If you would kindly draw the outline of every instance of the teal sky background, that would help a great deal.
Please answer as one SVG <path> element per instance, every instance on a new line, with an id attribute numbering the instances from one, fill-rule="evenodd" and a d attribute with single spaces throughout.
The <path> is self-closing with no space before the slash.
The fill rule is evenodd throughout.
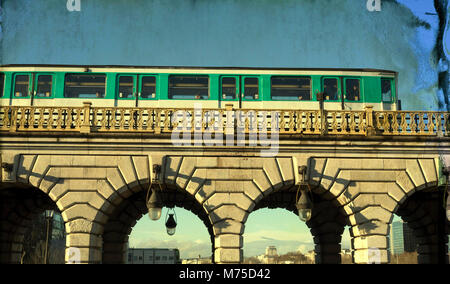
<path id="1" fill-rule="evenodd" d="M 381 12 L 368 12 L 365 0 L 145 0 L 81 0 L 81 12 L 69 12 L 66 7 L 66 0 L 1 0 L 0 64 L 53 64 L 100 65 L 190 66 L 324 68 L 373 68 L 393 70 L 399 72 L 399 95 L 404 109 L 425 110 L 438 110 L 438 101 L 444 95 L 437 90 L 438 67 L 432 55 L 438 24 L 438 17 L 429 13 L 435 13 L 433 0 L 381 0 Z M 446 55 L 449 54 L 449 33 L 448 28 L 444 39 Z"/>

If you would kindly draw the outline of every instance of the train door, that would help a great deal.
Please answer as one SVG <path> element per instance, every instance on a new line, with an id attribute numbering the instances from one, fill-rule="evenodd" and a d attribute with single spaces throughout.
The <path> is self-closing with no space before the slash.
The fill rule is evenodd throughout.
<path id="1" fill-rule="evenodd" d="M 53 98 L 52 88 L 53 80 L 53 74 L 49 73 L 35 73 L 33 77 L 33 88 L 31 100 L 31 104 L 38 106 L 47 105 L 51 104 L 46 100 Z"/>
<path id="2" fill-rule="evenodd" d="M 117 87 L 115 103 L 115 107 L 137 107 L 137 75 L 133 74 L 121 74 L 117 76 L 117 81 L 116 85 Z"/>
<path id="3" fill-rule="evenodd" d="M 360 104 L 362 100 L 361 98 L 362 94 L 361 85 L 361 79 L 356 77 L 344 77 L 342 81 L 340 82 L 343 82 L 342 86 L 343 86 L 342 90 L 344 102 L 344 109 L 347 110 L 352 110 L 356 109 L 357 110 L 361 108 Z"/>
<path id="4" fill-rule="evenodd" d="M 228 104 L 232 104 L 234 108 L 251 108 L 255 106 L 255 102 L 261 101 L 260 90 L 260 80 L 258 76 L 222 76 L 220 82 L 221 83 L 220 90 L 220 107 L 223 108 Z"/>
<path id="5" fill-rule="evenodd" d="M 11 94 L 10 101 L 10 105 L 27 106 L 31 106 L 32 83 L 32 74 L 28 73 L 15 73 L 13 76 L 13 84 L 12 88 L 13 90 Z"/>
<path id="6" fill-rule="evenodd" d="M 395 89 L 394 82 L 395 82 L 393 78 L 381 78 L 381 92 L 382 110 L 397 110 L 397 104 L 395 96 Z"/>
<path id="7" fill-rule="evenodd" d="M 156 100 L 157 99 L 156 94 L 156 82 L 157 80 L 155 75 L 141 75 L 137 76 L 137 95 L 138 100 L 136 104 L 140 107 L 145 107 L 154 106 L 154 104 L 152 104 L 152 100 Z"/>
<path id="8" fill-rule="evenodd" d="M 219 108 L 223 108 L 231 104 L 233 108 L 240 108 L 240 86 L 239 88 L 240 76 L 222 76 L 220 80 L 220 87 L 219 104 Z"/>
<path id="9" fill-rule="evenodd" d="M 326 77 L 322 77 L 322 87 L 321 89 L 323 93 L 324 104 L 324 108 L 328 110 L 342 110 L 344 107 L 343 102 L 343 98 L 341 95 L 341 78 L 337 77 L 332 77 L 328 76 Z"/>
<path id="10" fill-rule="evenodd" d="M 139 107 L 146 106 L 146 101 L 156 99 L 156 77 L 157 76 L 153 75 L 120 74 L 122 75 L 118 75 L 117 81 L 117 85 L 116 106 L 121 107 Z"/>
<path id="11" fill-rule="evenodd" d="M 42 105 L 41 102 L 37 102 L 37 99 L 42 98 L 52 98 L 52 91 L 53 75 L 49 73 L 15 73 L 13 76 L 13 91 L 11 95 L 11 105 L 20 105 L 24 106 L 33 105 Z M 48 104 L 45 101 L 43 104 Z"/>

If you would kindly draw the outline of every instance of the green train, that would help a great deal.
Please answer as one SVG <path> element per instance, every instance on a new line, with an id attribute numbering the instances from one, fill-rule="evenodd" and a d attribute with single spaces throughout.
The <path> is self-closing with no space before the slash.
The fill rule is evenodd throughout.
<path id="1" fill-rule="evenodd" d="M 0 105 L 25 106 L 82 106 L 83 102 L 90 101 L 93 107 L 150 107 L 173 108 L 191 108 L 200 102 L 203 108 L 224 108 L 231 105 L 237 109 L 299 109 L 312 110 L 319 109 L 321 105 L 328 110 L 360 110 L 369 105 L 375 110 L 400 110 L 400 103 L 397 96 L 397 73 L 393 71 L 369 69 L 340 69 L 232 68 L 152 67 L 120 66 L 77 66 L 37 65 L 2 65 L 0 69 Z M 324 103 L 318 101 L 322 98 Z"/>

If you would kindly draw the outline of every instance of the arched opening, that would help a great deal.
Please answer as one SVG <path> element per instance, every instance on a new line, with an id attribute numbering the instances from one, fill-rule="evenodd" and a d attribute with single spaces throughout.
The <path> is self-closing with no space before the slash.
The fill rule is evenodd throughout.
<path id="1" fill-rule="evenodd" d="M 274 263 L 281 264 L 291 263 L 300 264 L 307 264 L 314 263 L 314 242 L 310 230 L 305 222 L 300 221 L 297 215 L 285 209 L 279 208 L 274 208 L 270 209 L 266 207 L 258 210 L 250 215 L 246 222 L 244 238 L 244 263 L 255 264 L 270 264 Z"/>
<path id="2" fill-rule="evenodd" d="M 160 219 L 156 221 L 151 220 L 148 216 L 143 215 L 133 228 L 128 240 L 128 245 L 127 264 L 161 264 L 180 263 L 195 264 L 200 263 L 204 264 L 212 262 L 211 242 L 209 233 L 200 219 L 193 213 L 183 208 L 175 207 L 172 209 L 164 208 Z M 170 236 L 167 233 L 165 224 L 168 213 L 175 213 L 177 224 L 175 234 Z"/>
<path id="3" fill-rule="evenodd" d="M 272 228 L 276 231 L 278 226 L 291 226 L 292 231 L 296 227 L 298 237 L 297 242 L 302 253 L 307 258 L 298 257 L 298 263 L 341 263 L 341 244 L 342 236 L 347 220 L 334 202 L 328 200 L 313 188 L 312 190 L 311 197 L 313 204 L 313 208 L 310 220 L 305 223 L 299 220 L 296 205 L 298 185 L 293 187 L 279 189 L 264 197 L 257 203 L 253 211 L 252 211 L 256 218 L 252 218 L 252 214 L 249 215 L 249 220 L 261 218 L 258 215 L 266 215 L 267 220 L 273 219 L 276 227 Z M 246 244 L 246 240 L 247 228 L 244 234 L 244 244 Z M 268 210 L 278 208 L 285 209 L 281 211 Z M 293 213 L 291 217 L 287 217 L 288 213 Z M 249 255 L 245 253 L 246 245 L 244 247 L 244 255 Z M 284 219 L 277 218 L 280 214 Z M 256 215 L 259 209 L 262 213 Z M 268 221 L 263 223 L 267 225 Z M 251 237 L 252 231 L 249 232 Z"/>
<path id="4" fill-rule="evenodd" d="M 346 225 L 342 234 L 341 243 L 341 263 L 344 264 L 354 264 L 352 256 L 352 248 L 350 230 L 351 226 Z"/>
<path id="5" fill-rule="evenodd" d="M 406 222 L 403 221 L 401 217 L 396 214 L 394 214 L 390 227 L 388 239 L 389 252 L 390 256 L 390 264 L 418 264 L 418 245 L 417 240 L 410 225 Z"/>
<path id="6" fill-rule="evenodd" d="M 38 189 L 24 184 L 4 184 L 0 185 L 0 204 L 1 212 L 0 223 L 1 263 L 46 264 L 44 263 L 60 264 L 64 263 L 65 253 L 65 235 L 66 237 L 64 222 L 56 205 L 45 193 Z"/>
<path id="7" fill-rule="evenodd" d="M 147 215 L 148 211 L 146 204 L 147 190 L 143 190 L 135 192 L 128 197 L 123 199 L 114 209 L 104 227 L 103 238 L 103 248 L 102 263 L 128 263 L 128 248 L 136 248 L 135 244 L 140 246 L 144 244 L 154 247 L 151 243 L 145 243 L 145 239 L 149 234 L 150 229 L 153 236 L 160 236 L 160 244 L 162 235 L 166 241 L 175 236 L 167 236 L 165 226 L 165 220 L 167 208 L 175 208 L 178 221 L 177 230 L 179 235 L 186 233 L 186 229 L 181 228 L 188 223 L 181 225 L 184 219 L 188 215 L 188 219 L 197 218 L 197 224 L 202 224 L 206 227 L 206 231 L 209 235 L 210 245 L 209 243 L 210 253 L 204 257 L 210 256 L 212 261 L 213 257 L 211 252 L 213 251 L 214 239 L 212 228 L 207 215 L 202 206 L 188 193 L 177 188 L 169 187 L 165 187 L 158 192 L 160 195 L 163 206 L 163 214 L 160 220 L 155 222 L 149 219 Z M 137 230 L 133 233 L 131 240 L 130 236 L 133 230 Z M 186 211 L 190 212 L 191 216 L 189 216 Z M 185 256 L 184 250 L 181 256 Z M 151 226 L 146 229 L 146 225 Z M 142 234 L 146 236 L 139 236 Z"/>
<path id="8" fill-rule="evenodd" d="M 444 202 L 444 190 L 434 187 L 417 191 L 410 196 L 406 197 L 395 212 L 398 216 L 391 225 L 391 234 L 392 240 L 390 240 L 391 263 L 403 263 L 413 261 L 410 259 L 404 259 L 396 255 L 396 248 L 401 250 L 401 245 L 405 251 L 405 246 L 415 245 L 418 259 L 413 263 L 449 263 L 448 252 L 448 232 L 449 222 L 446 217 Z M 402 234 L 398 233 L 398 236 L 394 236 L 396 227 Z M 399 238 L 398 245 L 394 242 Z M 394 245 L 400 246 L 400 248 L 394 247 Z M 398 229 L 401 226 L 403 230 Z"/>

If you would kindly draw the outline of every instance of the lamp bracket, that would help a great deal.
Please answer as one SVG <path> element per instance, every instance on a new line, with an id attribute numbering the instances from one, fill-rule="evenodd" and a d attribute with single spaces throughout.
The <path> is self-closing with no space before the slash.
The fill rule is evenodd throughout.
<path id="1" fill-rule="evenodd" d="M 306 181 L 307 177 L 306 178 L 307 166 L 305 165 L 303 165 L 298 167 L 298 174 L 302 175 L 301 176 L 301 178 L 300 185 L 306 185 Z"/>
<path id="2" fill-rule="evenodd" d="M 13 164 L 8 163 L 4 162 L 3 163 L 2 161 L 1 166 L 7 173 L 11 173 L 13 170 Z"/>
<path id="3" fill-rule="evenodd" d="M 158 183 L 159 183 L 160 179 L 161 169 L 161 165 L 155 164 L 153 166 L 153 182 Z"/>
<path id="4" fill-rule="evenodd" d="M 14 169 L 14 165 L 13 163 L 1 162 L 1 166 L 0 173 L 0 181 L 7 182 L 15 182 L 16 178 L 15 179 Z M 1 157 L 0 156 L 0 161 L 1 161 Z"/>

